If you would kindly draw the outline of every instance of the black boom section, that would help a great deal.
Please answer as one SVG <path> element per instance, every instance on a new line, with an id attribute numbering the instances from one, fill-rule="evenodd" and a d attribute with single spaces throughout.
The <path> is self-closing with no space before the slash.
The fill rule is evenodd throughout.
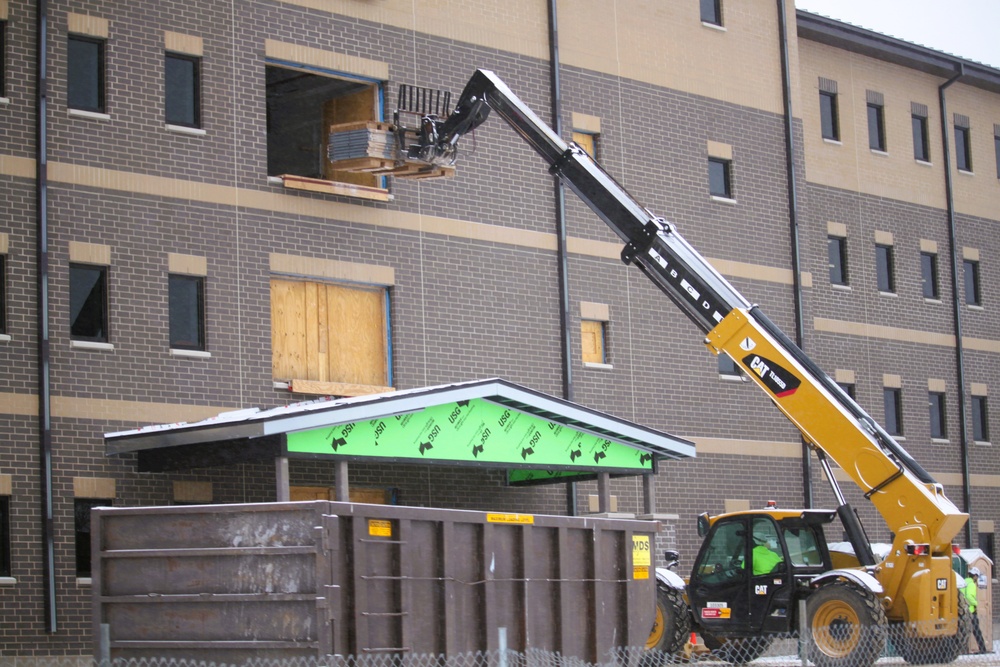
<path id="1" fill-rule="evenodd" d="M 584 151 L 563 141 L 492 72 L 478 69 L 465 88 L 455 111 L 439 130 L 439 143 L 453 144 L 460 136 L 486 119 L 483 104 L 503 118 L 550 166 L 550 171 L 555 174 L 572 190 L 627 244 L 622 255 L 624 261 L 634 263 L 706 333 L 733 309 L 750 305 L 711 265 L 666 223 L 654 216 L 639 203 Z"/>

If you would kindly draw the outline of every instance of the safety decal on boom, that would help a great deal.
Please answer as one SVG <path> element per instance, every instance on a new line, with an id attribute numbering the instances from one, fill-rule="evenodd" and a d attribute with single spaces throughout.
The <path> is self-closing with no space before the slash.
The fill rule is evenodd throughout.
<path id="1" fill-rule="evenodd" d="M 742 363 L 761 379 L 766 388 L 779 398 L 789 396 L 795 393 L 801 382 L 799 378 L 773 361 L 755 354 L 749 354 L 742 358 Z"/>

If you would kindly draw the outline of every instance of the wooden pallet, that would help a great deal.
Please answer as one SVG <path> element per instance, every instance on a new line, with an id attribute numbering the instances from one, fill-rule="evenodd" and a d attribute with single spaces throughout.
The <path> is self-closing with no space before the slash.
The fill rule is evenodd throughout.
<path id="1" fill-rule="evenodd" d="M 435 166 L 416 161 L 408 161 L 401 165 L 397 165 L 391 169 L 374 173 L 393 176 L 397 178 L 409 179 L 413 180 L 420 179 L 446 178 L 453 177 L 457 169 L 452 166 Z"/>

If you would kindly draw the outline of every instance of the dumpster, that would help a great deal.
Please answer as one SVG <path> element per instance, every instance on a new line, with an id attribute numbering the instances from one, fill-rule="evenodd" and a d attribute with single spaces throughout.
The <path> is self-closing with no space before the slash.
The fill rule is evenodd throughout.
<path id="1" fill-rule="evenodd" d="M 643 646 L 654 621 L 655 578 L 649 554 L 659 524 L 648 521 L 477 512 L 320 501 L 282 503 L 95 509 L 93 513 L 92 575 L 94 651 L 98 659 L 167 657 L 237 664 L 252 659 L 376 655 L 454 655 L 477 651 L 542 649 L 593 662 L 605 659 L 612 648 Z"/>

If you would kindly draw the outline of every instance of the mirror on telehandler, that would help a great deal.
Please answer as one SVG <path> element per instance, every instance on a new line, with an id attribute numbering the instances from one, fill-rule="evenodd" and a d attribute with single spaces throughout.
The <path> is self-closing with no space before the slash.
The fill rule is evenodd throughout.
<path id="1" fill-rule="evenodd" d="M 708 532 L 710 525 L 709 520 L 709 516 L 707 512 L 705 512 L 698 516 L 697 523 L 697 529 L 699 537 L 704 537 Z"/>

